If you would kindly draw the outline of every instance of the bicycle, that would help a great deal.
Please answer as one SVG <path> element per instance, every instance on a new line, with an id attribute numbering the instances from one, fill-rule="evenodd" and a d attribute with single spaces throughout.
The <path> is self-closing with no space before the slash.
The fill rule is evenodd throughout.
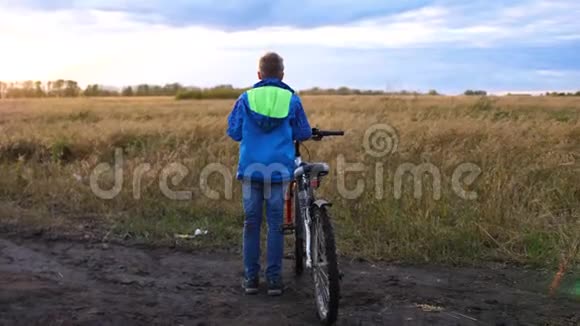
<path id="1" fill-rule="evenodd" d="M 330 170 L 328 163 L 309 163 L 302 161 L 300 150 L 301 142 L 295 141 L 295 158 L 296 168 L 293 179 L 288 186 L 285 200 L 286 220 L 284 226 L 284 232 L 288 235 L 294 235 L 295 245 L 295 274 L 301 277 L 305 266 L 312 274 L 314 285 L 314 291 L 318 316 L 322 324 L 331 325 L 337 320 L 340 295 L 340 275 L 338 267 L 335 240 L 333 228 L 328 211 L 331 203 L 323 199 L 316 199 L 315 190 L 319 188 L 322 178 L 328 174 Z M 312 140 L 319 141 L 328 136 L 343 136 L 345 131 L 328 131 L 312 128 Z"/>

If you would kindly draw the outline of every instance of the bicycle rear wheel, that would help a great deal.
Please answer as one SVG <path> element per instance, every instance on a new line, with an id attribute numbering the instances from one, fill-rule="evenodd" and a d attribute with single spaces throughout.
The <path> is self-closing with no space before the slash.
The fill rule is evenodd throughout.
<path id="1" fill-rule="evenodd" d="M 331 325 L 337 320 L 340 294 L 339 274 L 334 233 L 326 208 L 314 206 L 313 209 L 313 219 L 314 223 L 313 232 L 312 250 L 313 256 L 313 265 L 312 272 L 315 288 L 315 295 L 317 310 L 319 318 L 324 325 Z"/>

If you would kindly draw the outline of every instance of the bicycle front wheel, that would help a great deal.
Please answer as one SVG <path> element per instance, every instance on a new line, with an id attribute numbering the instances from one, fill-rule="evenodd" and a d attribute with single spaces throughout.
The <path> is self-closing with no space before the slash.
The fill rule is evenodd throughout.
<path id="1" fill-rule="evenodd" d="M 324 325 L 331 325 L 337 320 L 340 294 L 339 274 L 334 233 L 332 225 L 329 216 L 325 207 L 315 207 L 313 209 L 313 230 L 312 234 L 313 238 L 312 245 L 313 263 L 312 274 L 314 282 L 316 304 L 319 318 Z"/>

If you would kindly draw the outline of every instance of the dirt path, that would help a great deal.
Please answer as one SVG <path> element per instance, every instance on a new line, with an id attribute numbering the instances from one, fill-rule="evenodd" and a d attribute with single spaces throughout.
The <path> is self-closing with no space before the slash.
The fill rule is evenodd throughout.
<path id="1" fill-rule="evenodd" d="M 168 249 L 149 249 L 60 240 L 47 240 L 33 237 L 26 239 L 0 233 L 0 325 L 254 325 L 317 325 L 308 277 L 298 281 L 293 277 L 290 268 L 292 261 L 285 259 L 286 294 L 279 298 L 270 298 L 263 294 L 253 297 L 242 296 L 240 286 L 240 259 L 236 255 L 180 252 Z M 580 325 L 580 302 L 568 298 L 550 299 L 544 294 L 549 275 L 514 269 L 452 269 L 429 267 L 402 267 L 342 261 L 341 267 L 345 274 L 342 286 L 343 294 L 338 325 Z M 443 311 L 428 311 L 437 306 Z"/>

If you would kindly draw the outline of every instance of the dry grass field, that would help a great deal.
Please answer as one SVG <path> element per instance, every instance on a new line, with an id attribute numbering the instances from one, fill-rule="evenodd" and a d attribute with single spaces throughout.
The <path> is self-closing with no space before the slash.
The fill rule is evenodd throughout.
<path id="1" fill-rule="evenodd" d="M 306 143 L 305 159 L 329 161 L 334 170 L 320 191 L 332 201 L 339 251 L 352 257 L 420 262 L 467 263 L 496 260 L 552 267 L 563 260 L 571 264 L 578 262 L 580 241 L 580 100 L 573 98 L 531 97 L 451 97 L 311 96 L 302 99 L 312 125 L 327 129 L 344 129 L 347 136 Z M 89 226 L 104 230 L 106 235 L 172 244 L 176 233 L 190 234 L 197 228 L 208 229 L 208 235 L 186 242 L 188 246 L 233 248 L 240 245 L 242 217 L 239 183 L 233 180 L 233 198 L 224 199 L 224 182 L 218 173 L 210 175 L 207 183 L 220 194 L 220 199 L 207 198 L 200 183 L 202 169 L 213 163 L 224 165 L 235 176 L 238 145 L 225 135 L 226 120 L 233 100 L 176 101 L 171 98 L 4 100 L 0 103 L 0 219 L 5 224 L 26 225 L 74 231 Z M 119 195 L 109 200 L 98 198 L 91 189 L 89 176 L 99 163 L 113 163 L 117 147 L 123 150 L 123 185 Z M 364 147 L 365 133 L 370 126 L 387 123 L 397 130 L 399 140 L 397 150 L 383 157 L 369 156 Z M 434 196 L 432 175 L 418 180 L 423 183 L 423 196 L 415 197 L 411 174 L 404 176 L 401 196 L 396 195 L 397 169 L 406 163 L 429 164 L 440 172 L 441 188 L 440 199 Z M 170 189 L 193 192 L 189 200 L 175 200 L 167 197 L 159 186 L 162 170 L 174 162 L 187 167 L 186 176 L 176 184 L 170 184 Z M 453 187 L 452 176 L 461 163 L 472 163 L 482 171 L 474 182 L 463 188 L 477 193 L 477 199 L 462 199 Z M 341 194 L 341 173 L 345 174 L 347 190 L 355 189 L 357 182 L 365 185 L 363 195 L 349 199 Z M 134 170 L 147 162 L 151 169 L 143 174 L 139 191 L 136 197 Z M 348 164 L 359 163 L 363 172 L 349 172 L 339 169 L 340 154 Z M 102 188 L 111 188 L 113 176 L 110 172 L 99 179 Z"/>

